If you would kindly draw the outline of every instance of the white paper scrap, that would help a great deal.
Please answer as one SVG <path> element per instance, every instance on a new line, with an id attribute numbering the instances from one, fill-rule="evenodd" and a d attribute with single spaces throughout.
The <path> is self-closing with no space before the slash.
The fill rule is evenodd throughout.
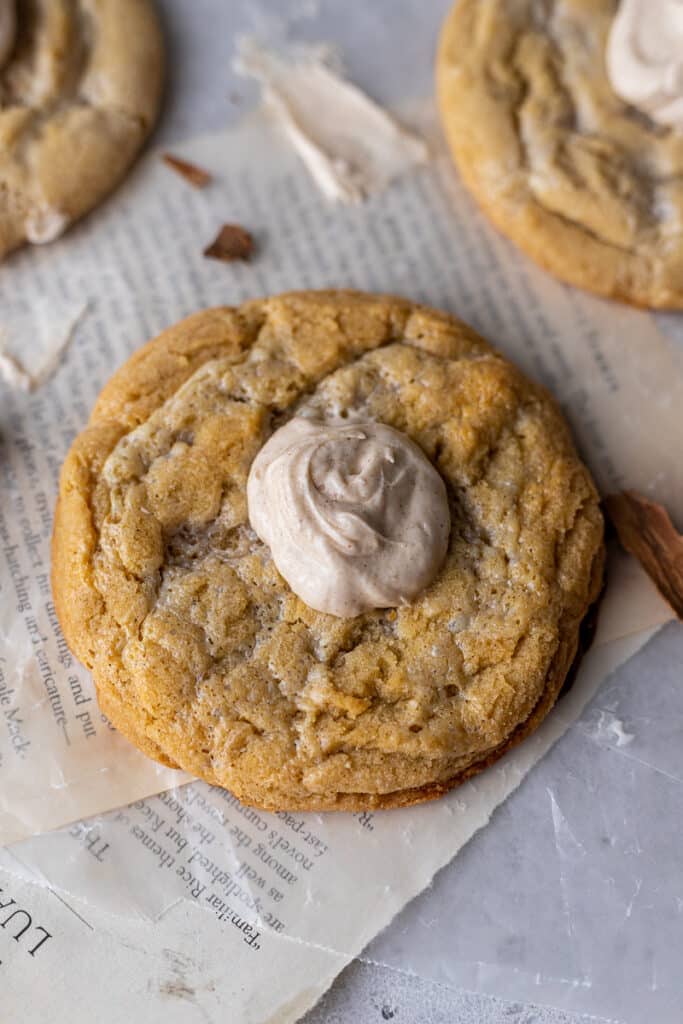
<path id="1" fill-rule="evenodd" d="M 3 312 L 4 323 L 0 323 L 0 379 L 11 387 L 28 392 L 41 387 L 55 372 L 69 345 L 79 324 L 87 312 L 87 302 L 77 300 L 61 301 L 56 297 L 47 298 L 43 295 L 36 295 L 29 304 L 24 302 L 16 304 L 9 301 Z"/>
<path id="2" fill-rule="evenodd" d="M 240 73 L 256 78 L 261 84 L 264 100 L 321 190 L 330 199 L 345 202 L 358 202 L 385 188 L 390 182 L 428 160 L 429 152 L 423 140 L 400 126 L 389 114 L 354 85 L 341 77 L 329 66 L 324 48 L 312 47 L 273 51 L 262 46 L 252 36 L 241 39 L 235 66 Z"/>

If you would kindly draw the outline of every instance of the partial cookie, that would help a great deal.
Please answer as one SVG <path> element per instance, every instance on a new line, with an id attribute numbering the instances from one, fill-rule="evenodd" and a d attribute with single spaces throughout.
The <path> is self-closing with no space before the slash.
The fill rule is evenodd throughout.
<path id="1" fill-rule="evenodd" d="M 618 98 L 607 79 L 605 51 L 609 30 L 618 7 L 617 0 L 458 0 L 443 28 L 437 62 L 437 84 L 443 127 L 463 180 L 495 224 L 538 263 L 566 281 L 609 297 L 644 306 L 683 308 L 683 132 L 662 127 Z"/>
<path id="2" fill-rule="evenodd" d="M 163 69 L 163 49 L 159 24 L 150 0 L 46 0 L 18 5 L 16 31 L 13 35 L 13 2 L 0 1 L 0 64 L 0 258 L 25 242 L 43 243 L 55 239 L 72 223 L 100 202 L 125 174 L 153 126 L 160 105 Z"/>
<path id="3" fill-rule="evenodd" d="M 576 655 L 581 623 L 599 593 L 603 569 L 603 525 L 596 490 L 554 401 L 460 321 L 397 298 L 349 292 L 303 292 L 200 313 L 171 328 L 132 357 L 107 385 L 64 464 L 54 528 L 52 577 L 56 607 L 68 644 L 94 674 L 101 707 L 117 727 L 148 754 L 233 791 L 244 802 L 275 809 L 355 809 L 408 804 L 436 796 L 491 762 L 539 724 L 554 703 Z M 408 434 L 437 469 L 446 485 L 452 526 L 446 559 L 433 582 L 409 604 L 342 619 L 314 611 L 293 594 L 247 521 L 246 482 L 252 461 L 273 432 L 299 412 L 314 412 L 325 418 L 359 414 Z"/>

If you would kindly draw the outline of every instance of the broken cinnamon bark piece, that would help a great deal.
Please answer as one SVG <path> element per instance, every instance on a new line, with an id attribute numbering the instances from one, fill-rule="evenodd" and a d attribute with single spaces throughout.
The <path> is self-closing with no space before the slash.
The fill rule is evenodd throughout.
<path id="1" fill-rule="evenodd" d="M 227 262 L 238 260 L 250 260 L 254 250 L 254 241 L 252 236 L 247 230 L 236 224 L 224 224 L 221 228 L 213 242 L 204 250 L 204 256 Z"/>
<path id="2" fill-rule="evenodd" d="M 197 188 L 204 188 L 211 182 L 212 178 L 211 174 L 202 168 L 189 162 L 174 156 L 169 153 L 164 153 L 162 157 L 164 163 L 183 177 L 192 185 Z"/>
<path id="3" fill-rule="evenodd" d="M 678 617 L 683 621 L 683 538 L 674 527 L 668 513 L 664 507 L 633 491 L 628 491 L 608 496 L 605 500 L 606 509 L 624 548 L 636 557 Z"/>

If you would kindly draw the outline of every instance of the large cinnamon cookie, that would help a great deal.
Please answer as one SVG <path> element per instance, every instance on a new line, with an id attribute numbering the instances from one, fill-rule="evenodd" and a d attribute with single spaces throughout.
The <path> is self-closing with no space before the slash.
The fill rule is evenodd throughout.
<path id="1" fill-rule="evenodd" d="M 458 319 L 396 298 L 345 292 L 302 292 L 199 313 L 165 332 L 131 358 L 105 388 L 63 467 L 53 542 L 53 589 L 65 636 L 78 657 L 93 671 L 102 708 L 116 726 L 149 755 L 232 790 L 243 800 L 266 808 L 351 809 L 404 805 L 437 796 L 489 763 L 538 725 L 554 703 L 575 657 L 582 619 L 599 593 L 603 568 L 603 525 L 596 490 L 553 400 Z M 315 611 L 293 593 L 247 520 L 246 484 L 252 462 L 274 431 L 300 413 L 325 418 L 363 417 L 408 435 L 445 482 L 451 522 L 447 553 L 433 581 L 410 602 L 346 618 Z"/>
<path id="2" fill-rule="evenodd" d="M 161 94 L 163 56 L 160 29 L 150 0 L 21 0 L 0 0 L 0 259 L 23 242 L 51 242 L 72 223 L 95 206 L 122 178 L 150 131 L 158 111 Z"/>
<path id="3" fill-rule="evenodd" d="M 537 262 L 566 281 L 611 297 L 647 307 L 683 307 L 683 131 L 661 125 L 619 98 L 610 84 L 606 59 L 608 37 L 619 5 L 613 0 L 458 0 L 443 27 L 437 63 L 437 81 L 443 127 L 462 178 L 494 223 Z"/>

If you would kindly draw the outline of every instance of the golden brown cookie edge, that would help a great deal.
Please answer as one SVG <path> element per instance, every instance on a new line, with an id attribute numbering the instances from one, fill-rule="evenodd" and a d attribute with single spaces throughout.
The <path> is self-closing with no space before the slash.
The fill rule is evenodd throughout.
<path id="1" fill-rule="evenodd" d="M 61 187 L 58 181 L 52 190 L 51 203 L 69 218 L 66 232 L 105 202 L 120 185 L 141 155 L 160 115 L 163 99 L 163 89 L 166 70 L 165 42 L 161 19 L 154 0 L 121 0 L 120 9 L 111 4 L 103 6 L 102 16 L 104 22 L 102 36 L 91 56 L 91 62 L 101 58 L 106 65 L 111 59 L 109 53 L 112 31 L 125 34 L 126 44 L 134 40 L 136 55 L 121 77 L 125 94 L 135 93 L 137 102 L 132 110 L 127 109 L 130 95 L 120 97 L 113 111 L 137 126 L 138 135 L 123 152 L 115 139 L 110 154 L 118 168 L 116 172 L 111 171 L 112 159 L 103 159 L 102 153 L 90 154 L 96 166 L 96 173 L 86 173 L 83 185 L 75 190 L 79 198 L 74 206 L 74 182 Z M 0 262 L 30 243 L 22 226 L 16 224 L 8 217 L 5 230 L 0 232 Z M 65 136 L 64 144 L 58 152 L 59 160 L 68 164 L 74 160 L 70 137 Z M 16 206 L 22 210 L 23 196 L 16 196 Z M 117 22 L 126 22 L 124 31 Z M 32 173 L 40 174 L 35 167 Z M 116 17 L 111 16 L 116 8 Z"/>
<path id="2" fill-rule="evenodd" d="M 488 157 L 488 148 L 465 144 L 465 133 L 460 130 L 463 102 L 452 80 L 453 63 L 451 53 L 466 11 L 464 2 L 454 5 L 446 16 L 439 35 L 435 66 L 436 95 L 441 125 L 453 160 L 464 185 L 483 213 L 495 228 L 542 269 L 568 284 L 600 296 L 642 309 L 683 310 L 683 293 L 661 297 L 648 288 L 642 288 L 621 279 L 629 257 L 625 253 L 618 273 L 615 269 L 612 249 L 592 236 L 589 232 L 548 211 L 533 199 L 524 186 L 516 211 L 512 213 L 510 200 L 494 202 L 483 187 L 478 165 Z M 486 130 L 480 118 L 469 119 L 479 133 Z"/>
<path id="3" fill-rule="evenodd" d="M 80 641 L 86 623 L 77 603 L 70 600 L 69 588 L 65 582 L 73 573 L 74 560 L 87 565 L 87 538 L 94 535 L 90 506 L 82 500 L 77 483 L 78 475 L 91 474 L 95 465 L 101 466 L 121 435 L 144 420 L 169 397 L 204 363 L 223 354 L 228 343 L 247 347 L 255 340 L 269 302 L 324 300 L 395 304 L 406 316 L 423 311 L 436 314 L 444 323 L 462 325 L 475 339 L 480 337 L 458 318 L 397 296 L 343 290 L 297 291 L 247 302 L 238 307 L 217 307 L 195 313 L 167 329 L 136 351 L 112 376 L 97 399 L 87 428 L 75 439 L 62 469 L 52 537 L 52 585 L 56 611 L 68 644 L 87 668 L 92 664 Z M 331 811 L 336 810 L 357 811 L 406 806 L 435 799 L 492 764 L 538 727 L 554 704 L 571 669 L 579 643 L 579 629 L 601 590 L 605 555 L 603 541 L 592 566 L 591 592 L 582 616 L 569 625 L 542 697 L 527 720 L 494 752 L 455 775 L 452 779 L 423 787 L 384 794 L 337 793 L 333 800 L 271 801 L 235 792 L 237 797 L 252 806 L 268 810 Z M 99 704 L 114 726 L 148 756 L 171 768 L 182 767 L 139 729 L 120 700 L 96 683 Z M 210 772 L 197 776 L 212 785 L 222 785 Z M 217 341 L 212 332 L 221 328 L 227 333 Z"/>

